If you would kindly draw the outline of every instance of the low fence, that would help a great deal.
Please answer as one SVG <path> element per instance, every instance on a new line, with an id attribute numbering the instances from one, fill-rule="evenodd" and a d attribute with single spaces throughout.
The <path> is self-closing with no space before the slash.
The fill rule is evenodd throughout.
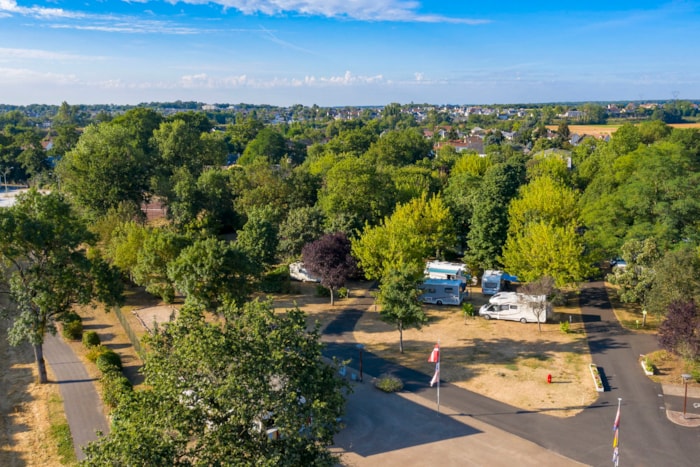
<path id="1" fill-rule="evenodd" d="M 113 308 L 116 315 L 127 335 L 130 341 L 134 347 L 139 357 L 143 361 L 144 349 L 137 334 L 133 330 L 128 320 L 124 315 L 121 310 L 119 306 Z"/>

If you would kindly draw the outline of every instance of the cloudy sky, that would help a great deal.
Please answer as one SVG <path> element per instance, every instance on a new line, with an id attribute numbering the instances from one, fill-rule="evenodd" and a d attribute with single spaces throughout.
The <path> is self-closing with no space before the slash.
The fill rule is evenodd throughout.
<path id="1" fill-rule="evenodd" d="M 153 101 L 193 100 L 208 103 L 241 103 L 281 105 L 383 105 L 388 103 L 479 104 L 611 100 L 700 99 L 700 1 L 588 1 L 356 0 L 51 0 L 0 0 L 0 103 L 134 104 Z"/>

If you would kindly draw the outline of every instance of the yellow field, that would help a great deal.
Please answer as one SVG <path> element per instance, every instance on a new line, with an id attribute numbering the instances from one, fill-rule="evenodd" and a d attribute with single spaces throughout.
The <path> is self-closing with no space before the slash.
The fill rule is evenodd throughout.
<path id="1" fill-rule="evenodd" d="M 573 124 L 568 126 L 571 134 L 586 135 L 597 137 L 601 137 L 613 134 L 622 124 L 608 125 L 577 125 Z M 681 124 L 670 124 L 671 127 L 684 129 L 695 128 L 700 129 L 700 123 L 683 123 Z M 558 127 L 557 125 L 547 125 L 548 129 L 556 131 Z"/>

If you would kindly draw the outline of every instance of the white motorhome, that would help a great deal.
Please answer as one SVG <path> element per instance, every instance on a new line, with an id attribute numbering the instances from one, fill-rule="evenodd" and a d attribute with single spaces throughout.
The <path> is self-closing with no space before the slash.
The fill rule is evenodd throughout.
<path id="1" fill-rule="evenodd" d="M 320 282 L 320 279 L 312 275 L 304 268 L 304 264 L 301 262 L 296 262 L 289 265 L 289 272 L 291 278 L 299 281 L 308 282 Z"/>
<path id="2" fill-rule="evenodd" d="M 487 319 L 496 319 L 518 321 L 523 323 L 534 322 L 538 322 L 543 323 L 552 318 L 552 309 L 551 304 L 547 302 L 545 295 L 528 295 L 517 293 L 500 293 L 491 298 L 489 303 L 483 305 L 479 311 L 479 315 Z"/>
<path id="3" fill-rule="evenodd" d="M 467 293 L 464 284 L 461 280 L 450 279 L 432 279 L 428 278 L 418 287 L 422 292 L 418 299 L 423 302 L 438 305 L 459 305 L 467 298 Z"/>
<path id="4" fill-rule="evenodd" d="M 508 274 L 500 270 L 485 270 L 481 280 L 482 292 L 485 295 L 493 295 L 498 293 L 507 288 L 510 282 L 517 282 L 517 277 Z"/>
<path id="5" fill-rule="evenodd" d="M 472 278 L 469 269 L 465 264 L 442 261 L 427 261 L 424 273 L 425 277 L 431 279 L 458 280 L 462 282 L 466 286 L 467 282 Z"/>

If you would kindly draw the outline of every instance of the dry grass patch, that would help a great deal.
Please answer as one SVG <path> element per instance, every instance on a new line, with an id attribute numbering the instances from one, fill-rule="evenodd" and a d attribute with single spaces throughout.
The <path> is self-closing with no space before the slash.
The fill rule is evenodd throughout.
<path id="1" fill-rule="evenodd" d="M 588 365 L 591 361 L 585 336 L 576 297 L 567 306 L 556 310 L 563 320 L 573 315 L 571 333 L 563 333 L 558 323 L 545 323 L 539 333 L 537 324 L 489 320 L 477 317 L 465 319 L 459 307 L 426 307 L 429 323 L 420 330 L 408 329 L 404 331 L 404 353 L 399 353 L 399 334 L 395 327 L 380 320 L 367 283 L 357 283 L 350 286 L 350 298 L 338 301 L 332 309 L 327 299 L 313 297 L 313 289 L 307 284 L 300 284 L 301 295 L 276 297 L 275 305 L 280 309 L 295 303 L 308 314 L 310 323 L 317 320 L 325 326 L 344 309 L 360 309 L 364 312 L 355 325 L 353 339 L 365 345 L 365 350 L 380 357 L 426 374 L 426 385 L 434 371 L 434 365 L 427 361 L 430 351 L 439 339 L 441 347 L 441 380 L 525 410 L 540 411 L 551 415 L 563 417 L 572 416 L 594 401 L 597 396 L 591 381 Z M 478 292 L 469 299 L 477 310 L 488 298 Z M 553 379 L 552 384 L 546 383 L 549 373 Z"/>

